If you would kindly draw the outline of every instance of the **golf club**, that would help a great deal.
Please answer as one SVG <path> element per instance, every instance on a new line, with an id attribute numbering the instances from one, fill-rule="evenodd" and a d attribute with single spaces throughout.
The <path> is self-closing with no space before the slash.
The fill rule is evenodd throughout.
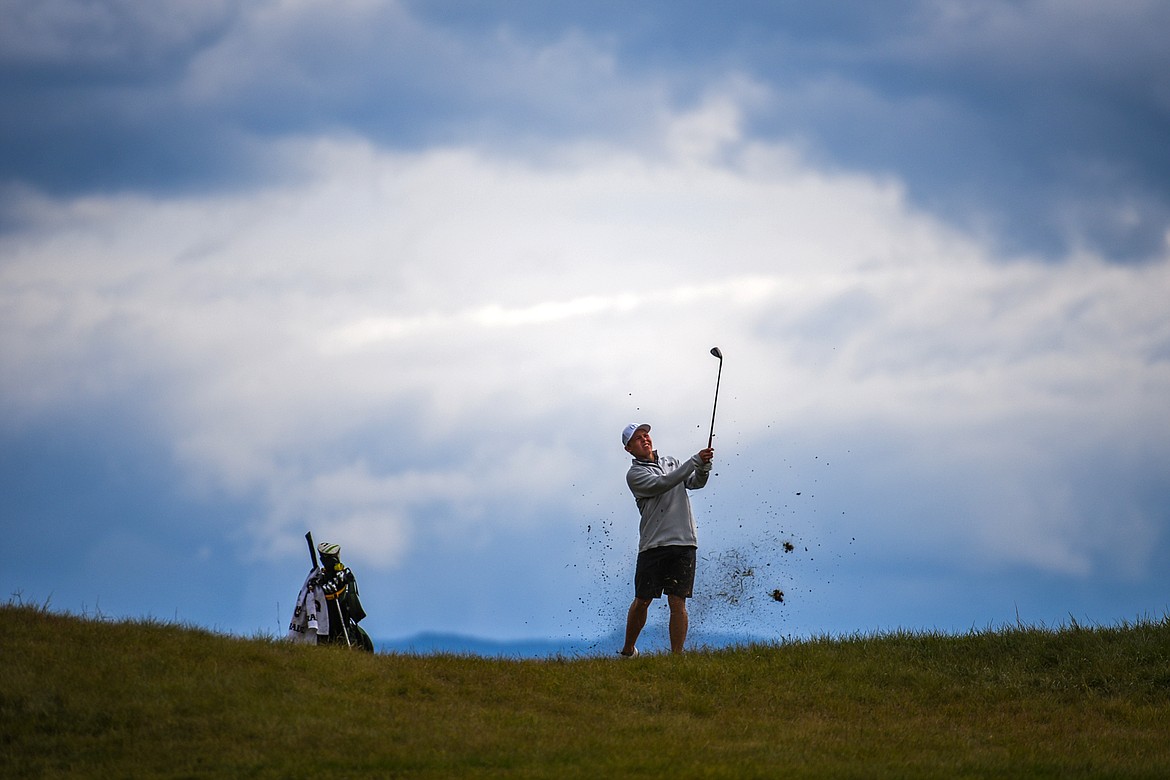
<path id="1" fill-rule="evenodd" d="M 723 357 L 721 350 L 716 346 L 711 349 L 709 353 L 719 359 L 719 367 L 717 377 L 717 382 L 715 392 L 715 399 L 713 407 L 710 434 L 708 444 L 708 450 L 712 445 L 716 410 L 718 401 L 719 383 L 720 383 Z"/>

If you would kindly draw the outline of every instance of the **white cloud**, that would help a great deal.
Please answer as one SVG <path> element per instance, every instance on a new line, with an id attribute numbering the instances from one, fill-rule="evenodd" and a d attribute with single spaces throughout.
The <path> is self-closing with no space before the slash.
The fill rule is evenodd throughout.
<path id="1" fill-rule="evenodd" d="M 646 156 L 622 147 L 568 146 L 533 162 L 460 147 L 391 154 L 350 138 L 305 139 L 282 146 L 296 181 L 254 193 L 161 200 L 112 196 L 38 204 L 36 225 L 0 244 L 0 394 L 9 413 L 39 416 L 113 397 L 138 406 L 197 482 L 265 499 L 269 511 L 248 530 L 257 551 L 283 551 L 283 538 L 312 516 L 324 532 L 362 541 L 358 559 L 390 567 L 412 551 L 423 517 L 445 517 L 450 544 L 468 543 L 483 525 L 459 520 L 493 514 L 504 527 L 523 526 L 541 506 L 570 506 L 556 522 L 568 523 L 582 506 L 628 507 L 603 474 L 622 467 L 615 432 L 636 415 L 650 417 L 672 450 L 700 444 L 714 369 L 705 351 L 719 343 L 726 353 L 721 440 L 767 449 L 768 425 L 904 430 L 906 439 L 891 444 L 904 481 L 938 476 L 951 491 L 934 506 L 943 516 L 909 515 L 899 532 L 909 543 L 949 549 L 956 540 L 984 563 L 1018 562 L 1048 570 L 1083 574 L 1097 560 L 1076 546 L 1086 528 L 1109 520 L 1079 508 L 1059 451 L 1107 452 L 1129 440 L 1166 441 L 1170 362 L 1151 359 L 1170 342 L 1167 262 L 1122 269 L 1086 256 L 1055 265 L 994 256 L 981 244 L 907 207 L 897 182 L 814 171 L 789 148 L 741 139 L 734 105 L 714 101 L 664 130 L 673 156 Z M 1125 524 L 1135 545 L 1156 534 L 1133 507 Z M 1110 565 L 1141 568 L 1141 556 L 1121 556 Z M 859 467 L 886 476 L 887 463 Z M 978 498 L 994 482 L 994 501 Z M 1040 462 L 1017 455 L 1027 445 Z"/>

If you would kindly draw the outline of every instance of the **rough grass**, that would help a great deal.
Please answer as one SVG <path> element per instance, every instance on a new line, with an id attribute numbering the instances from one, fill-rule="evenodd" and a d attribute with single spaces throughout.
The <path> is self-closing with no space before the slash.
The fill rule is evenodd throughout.
<path id="1" fill-rule="evenodd" d="M 241 639 L 154 621 L 113 622 L 53 614 L 44 609 L 12 604 L 0 608 L 0 746 L 5 777 L 292 777 L 307 773 L 338 777 L 564 777 L 647 776 L 698 777 L 1156 777 L 1170 775 L 1170 619 L 1111 627 L 990 630 L 960 636 L 904 633 L 834 638 L 631 660 L 599 658 L 522 661 L 456 656 L 377 655 L 295 645 L 267 638 Z"/>

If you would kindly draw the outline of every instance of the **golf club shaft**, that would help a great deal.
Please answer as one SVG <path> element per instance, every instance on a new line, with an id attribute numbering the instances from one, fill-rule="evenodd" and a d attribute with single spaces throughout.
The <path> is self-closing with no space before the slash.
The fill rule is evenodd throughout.
<path id="1" fill-rule="evenodd" d="M 719 356 L 719 367 L 717 375 L 717 381 L 714 400 L 708 445 L 708 449 L 711 448 L 713 441 L 713 436 L 716 412 L 718 400 L 719 387 L 721 376 L 722 363 L 723 361 L 721 356 Z"/>

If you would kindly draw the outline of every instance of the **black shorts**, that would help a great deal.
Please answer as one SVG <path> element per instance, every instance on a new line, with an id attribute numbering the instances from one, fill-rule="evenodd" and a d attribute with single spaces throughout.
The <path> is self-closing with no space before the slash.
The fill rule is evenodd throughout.
<path id="1" fill-rule="evenodd" d="M 635 576 L 635 597 L 641 599 L 656 599 L 664 593 L 685 598 L 692 597 L 696 566 L 696 548 L 692 546 L 663 546 L 648 549 L 638 554 Z"/>

